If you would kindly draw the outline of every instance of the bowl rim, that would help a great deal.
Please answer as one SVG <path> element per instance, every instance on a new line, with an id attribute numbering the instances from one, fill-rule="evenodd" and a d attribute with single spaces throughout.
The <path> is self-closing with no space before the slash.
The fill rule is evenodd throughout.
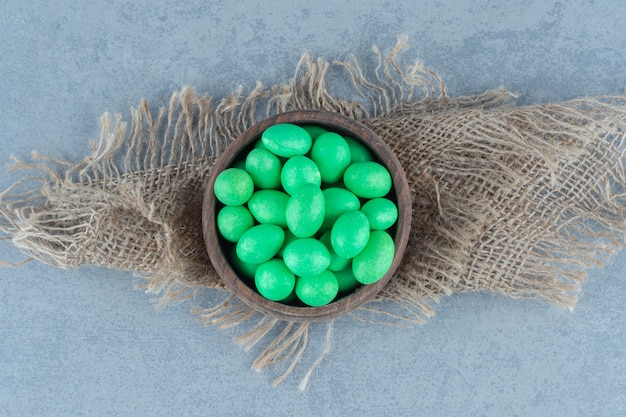
<path id="1" fill-rule="evenodd" d="M 374 298 L 391 279 L 402 261 L 409 238 L 412 208 L 410 187 L 404 171 L 399 161 L 393 152 L 377 134 L 356 120 L 338 113 L 321 110 L 294 110 L 268 117 L 247 129 L 232 142 L 217 159 L 208 178 L 205 188 L 202 209 L 202 219 L 203 235 L 207 253 L 216 271 L 227 287 L 243 302 L 257 311 L 283 320 L 299 322 L 319 321 L 334 318 L 348 313 Z M 292 306 L 268 300 L 247 285 L 238 275 L 228 262 L 219 238 L 216 224 L 217 202 L 213 190 L 213 186 L 218 174 L 225 169 L 231 167 L 237 156 L 253 142 L 269 127 L 280 123 L 290 123 L 300 125 L 315 124 L 349 136 L 362 142 L 371 150 L 376 158 L 386 166 L 392 177 L 392 182 L 399 214 L 396 224 L 396 233 L 393 237 L 395 248 L 394 258 L 391 266 L 385 275 L 375 283 L 361 286 L 354 291 L 324 306 L 318 307 Z"/>

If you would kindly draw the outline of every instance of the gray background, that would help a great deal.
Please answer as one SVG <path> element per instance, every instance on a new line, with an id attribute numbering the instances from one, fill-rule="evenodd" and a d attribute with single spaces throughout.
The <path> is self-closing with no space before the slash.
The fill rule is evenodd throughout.
<path id="1" fill-rule="evenodd" d="M 302 393 L 295 388 L 306 368 L 323 349 L 324 326 L 312 330 L 323 342 L 312 343 L 302 366 L 277 389 L 270 384 L 279 369 L 256 373 L 249 368 L 258 351 L 245 352 L 230 341 L 237 331 L 201 327 L 189 312 L 192 306 L 220 296 L 204 293 L 199 300 L 156 310 L 151 296 L 132 288 L 141 281 L 124 272 L 92 267 L 63 271 L 33 262 L 17 269 L 0 268 L 0 416 L 106 415 L 111 416 L 263 415 L 284 416 L 472 416 L 620 416 L 626 414 L 626 257 L 623 251 L 604 269 L 591 270 L 578 306 L 574 313 L 549 305 L 482 294 L 455 295 L 444 299 L 428 325 L 402 328 L 367 325 L 352 319 L 339 319 L 334 327 L 332 351 L 313 374 L 309 388 Z M 519 104 L 556 101 L 591 95 L 622 94 L 626 85 L 626 1 L 610 1 L 385 1 L 145 1 L 41 1 L 3 0 L 0 21 L 0 164 L 9 165 L 9 153 L 28 160 L 32 148 L 50 156 L 79 160 L 89 151 L 89 141 L 99 136 L 99 116 L 106 111 L 128 113 L 128 108 L 144 96 L 155 106 L 166 103 L 171 91 L 190 84 L 201 92 L 224 96 L 241 83 L 251 88 L 257 79 L 267 84 L 287 80 L 302 52 L 338 59 L 351 52 L 367 57 L 373 42 L 385 50 L 394 45 L 397 33 L 410 35 L 414 56 L 441 74 L 453 96 L 503 86 L 520 94 Z M 1 242 L 0 259 L 16 261 L 22 257 L 8 242 Z M 4 189 L 20 176 L 7 173 L 0 177 L 0 187 Z"/>

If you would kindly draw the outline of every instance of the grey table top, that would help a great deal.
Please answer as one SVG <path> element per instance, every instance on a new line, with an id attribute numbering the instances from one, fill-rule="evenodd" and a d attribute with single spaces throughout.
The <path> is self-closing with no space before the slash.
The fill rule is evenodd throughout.
<path id="1" fill-rule="evenodd" d="M 106 415 L 111 416 L 159 415 L 388 416 L 533 415 L 617 416 L 626 414 L 626 257 L 622 251 L 605 268 L 591 270 L 574 313 L 550 305 L 483 294 L 454 295 L 443 299 L 434 318 L 425 325 L 406 328 L 369 325 L 346 317 L 336 321 L 331 352 L 313 374 L 309 387 L 303 392 L 296 390 L 302 368 L 276 389 L 270 385 L 278 370 L 256 373 L 249 368 L 255 356 L 232 343 L 236 330 L 204 329 L 188 311 L 197 300 L 156 310 L 151 296 L 133 289 L 140 281 L 129 273 L 92 267 L 64 271 L 33 262 L 18 268 L 0 268 L 0 416 Z M 583 96 L 623 94 L 626 83 L 626 3 L 619 1 L 458 1 L 412 2 L 340 1 L 240 2 L 212 1 L 160 2 L 115 0 L 86 2 L 5 0 L 0 17 L 0 160 L 7 166 L 10 153 L 26 160 L 33 148 L 46 155 L 77 161 L 89 152 L 89 142 L 99 135 L 99 116 L 106 111 L 124 113 L 144 96 L 156 106 L 167 102 L 172 91 L 189 84 L 202 92 L 224 97 L 241 83 L 252 88 L 256 79 L 270 84 L 288 79 L 302 51 L 329 58 L 345 57 L 349 52 L 367 56 L 373 43 L 385 49 L 393 46 L 398 34 L 408 34 L 416 57 L 441 75 L 453 96 L 502 87 L 520 94 L 519 104 L 566 100 Z M 22 256 L 7 242 L 1 242 L 0 259 L 18 261 Z M 320 342 L 304 358 L 309 364 L 325 347 Z M 2 190 L 19 177 L 7 172 L 0 179 Z M 325 326 L 311 330 L 323 339 Z M 219 294 L 202 294 L 210 300 Z"/>

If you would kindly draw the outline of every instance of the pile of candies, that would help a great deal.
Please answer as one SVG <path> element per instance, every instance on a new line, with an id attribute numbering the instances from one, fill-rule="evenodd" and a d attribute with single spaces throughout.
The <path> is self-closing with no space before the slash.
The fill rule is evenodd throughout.
<path id="1" fill-rule="evenodd" d="M 371 152 L 363 143 L 316 125 L 277 124 L 266 129 L 259 140 L 249 147 L 232 166 L 219 174 L 214 184 L 214 193 L 221 205 L 217 217 L 218 230 L 223 239 L 231 243 L 228 255 L 232 267 L 242 277 L 248 279 L 262 296 L 270 300 L 287 304 L 303 304 L 316 307 L 330 303 L 340 294 L 349 293 L 362 284 L 371 284 L 382 278 L 391 266 L 394 256 L 394 242 L 388 230 L 397 222 L 398 210 L 394 202 L 387 197 L 392 188 L 392 179 L 388 170 L 375 160 Z"/>

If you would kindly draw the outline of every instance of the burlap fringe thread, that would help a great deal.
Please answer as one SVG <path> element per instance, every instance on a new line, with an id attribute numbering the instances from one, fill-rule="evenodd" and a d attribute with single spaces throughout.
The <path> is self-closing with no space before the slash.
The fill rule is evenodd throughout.
<path id="1" fill-rule="evenodd" d="M 355 55 L 334 63 L 303 55 L 288 83 L 265 88 L 260 82 L 247 94 L 241 87 L 224 99 L 198 95 L 189 87 L 173 94 L 167 107 L 152 113 L 146 100 L 132 110 L 130 125 L 119 116 L 103 115 L 100 140 L 93 143 L 93 152 L 80 163 L 71 163 L 34 154 L 34 163 L 17 162 L 13 168 L 35 172 L 0 195 L 0 230 L 31 258 L 65 269 L 90 264 L 132 271 L 146 280 L 145 290 L 159 295 L 161 304 L 193 298 L 204 288 L 227 290 L 208 261 L 201 234 L 201 208 L 204 185 L 215 160 L 233 139 L 264 116 L 297 109 L 321 109 L 341 113 L 367 124 L 389 144 L 403 164 L 412 187 L 414 212 L 411 237 L 403 265 L 376 301 L 352 313 L 355 318 L 371 321 L 422 323 L 434 313 L 430 304 L 439 302 L 440 296 L 462 291 L 487 291 L 513 297 L 536 298 L 573 309 L 585 269 L 600 264 L 624 245 L 626 225 L 626 185 L 624 149 L 626 114 L 625 97 L 592 98 L 563 103 L 515 107 L 510 93 L 496 89 L 477 96 L 449 98 L 444 82 L 431 70 L 416 62 L 407 66 L 399 61 L 407 40 L 402 36 L 393 50 L 385 56 L 374 46 L 375 68 L 364 68 Z M 273 383 L 277 384 L 290 374 L 304 354 L 310 335 L 310 323 L 289 323 L 256 313 L 231 295 L 218 305 L 194 310 L 203 324 L 229 328 L 246 323 L 248 332 L 235 338 L 246 350 L 265 345 L 252 367 L 257 370 L 290 359 L 289 365 Z M 326 348 L 302 378 L 301 389 L 330 347 L 331 323 L 327 323 Z M 351 85 L 343 100 L 330 92 L 332 78 Z"/>

